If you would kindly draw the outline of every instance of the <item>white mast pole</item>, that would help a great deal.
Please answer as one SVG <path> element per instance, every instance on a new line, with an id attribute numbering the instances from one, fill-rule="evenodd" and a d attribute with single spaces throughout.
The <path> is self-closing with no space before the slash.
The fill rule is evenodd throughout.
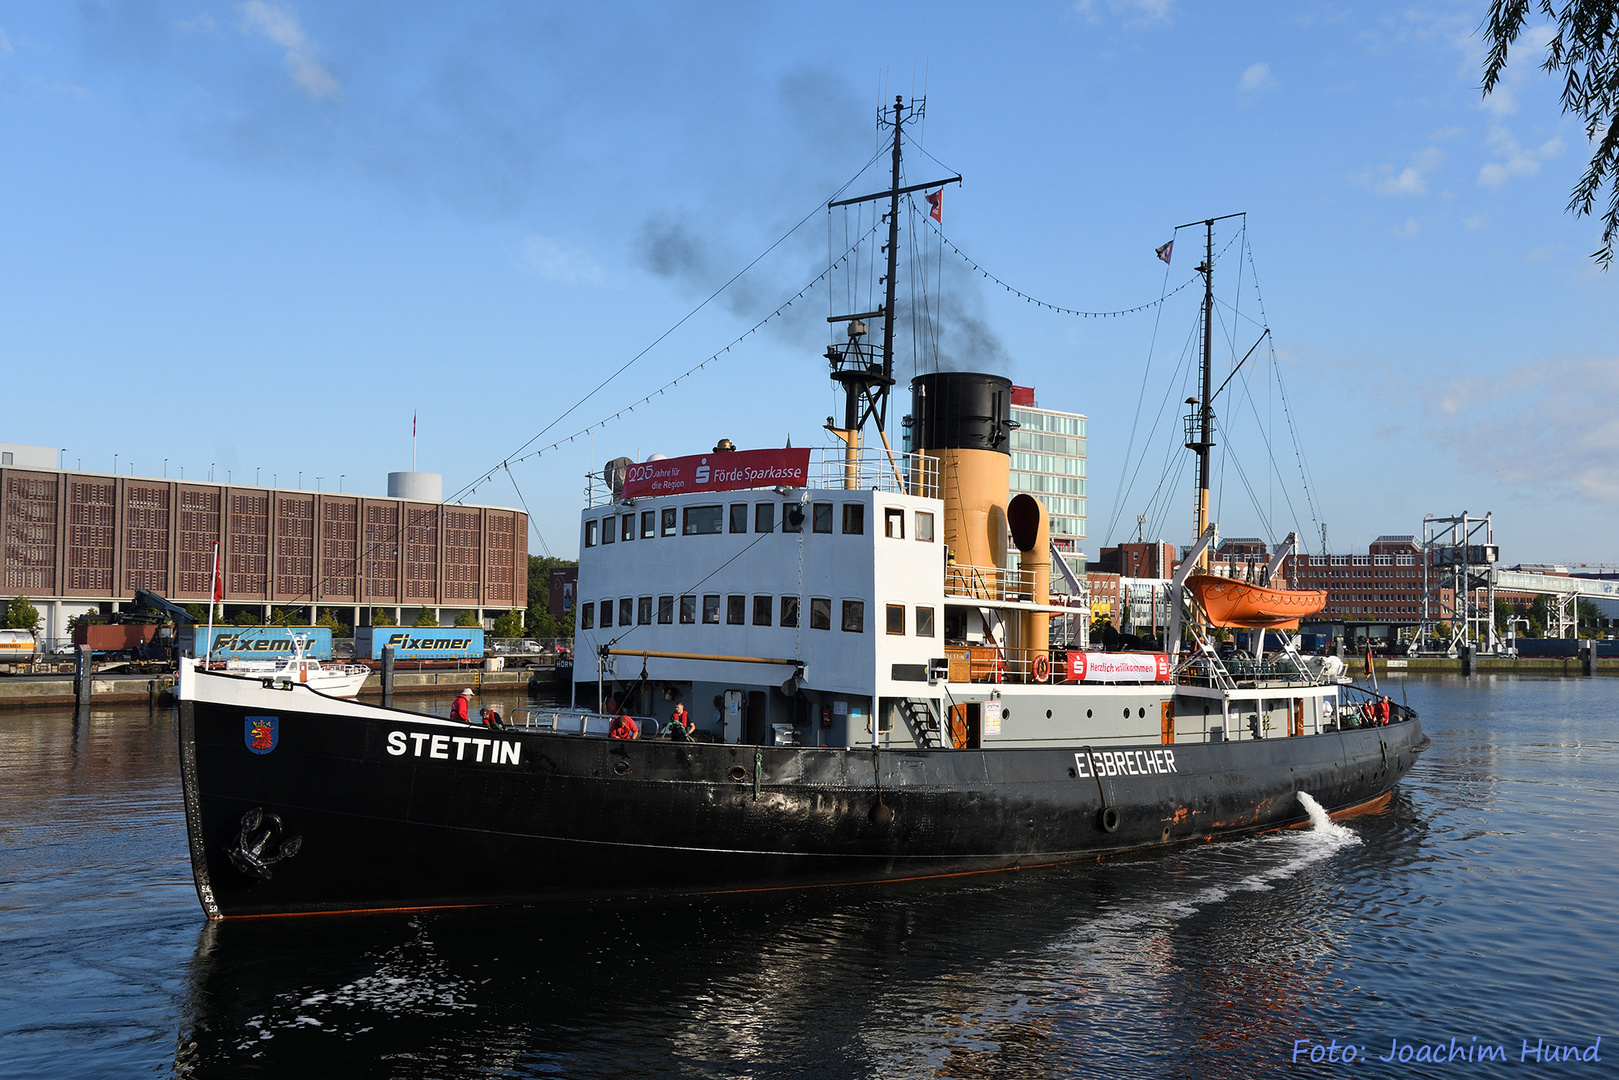
<path id="1" fill-rule="evenodd" d="M 213 642 L 212 632 L 214 623 L 215 603 L 219 591 L 218 586 L 219 580 L 218 573 L 219 545 L 217 541 L 213 544 L 209 590 L 209 613 L 207 631 L 207 645 L 205 651 L 205 669 L 211 661 L 211 653 Z"/>

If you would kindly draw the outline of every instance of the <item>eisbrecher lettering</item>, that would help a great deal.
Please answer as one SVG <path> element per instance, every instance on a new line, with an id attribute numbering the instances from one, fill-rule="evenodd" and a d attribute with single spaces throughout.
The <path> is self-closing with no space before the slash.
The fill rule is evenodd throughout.
<path id="1" fill-rule="evenodd" d="M 388 755 L 398 757 L 408 755 L 418 758 L 464 761 L 469 760 L 481 764 L 516 765 L 520 763 L 521 742 L 469 736 L 451 736 L 395 730 L 387 734 L 386 745 Z M 449 750 L 453 743 L 454 749 L 453 756 Z"/>
<path id="2" fill-rule="evenodd" d="M 1153 775 L 1178 772 L 1173 751 L 1168 749 L 1135 749 L 1131 750 L 1082 751 L 1075 753 L 1076 777 L 1082 778 Z"/>

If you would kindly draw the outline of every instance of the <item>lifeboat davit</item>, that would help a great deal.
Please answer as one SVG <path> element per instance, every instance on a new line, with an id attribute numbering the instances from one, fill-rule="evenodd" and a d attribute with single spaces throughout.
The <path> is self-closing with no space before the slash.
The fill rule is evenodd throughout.
<path id="1" fill-rule="evenodd" d="M 1226 627 L 1296 630 L 1301 618 L 1319 612 L 1326 606 L 1328 593 L 1321 590 L 1287 590 L 1255 585 L 1230 578 L 1205 574 L 1195 574 L 1187 579 L 1186 586 L 1206 612 L 1212 625 Z"/>

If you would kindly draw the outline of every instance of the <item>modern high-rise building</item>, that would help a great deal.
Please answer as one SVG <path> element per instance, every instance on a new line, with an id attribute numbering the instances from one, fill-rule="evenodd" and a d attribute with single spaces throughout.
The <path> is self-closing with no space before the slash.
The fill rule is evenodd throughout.
<path id="1" fill-rule="evenodd" d="M 1051 539 L 1076 577 L 1083 579 L 1087 568 L 1082 544 L 1086 537 L 1087 469 L 1087 419 L 1084 415 L 1038 407 L 1033 387 L 1012 387 L 1012 419 L 1018 426 L 1011 436 L 1010 492 L 1026 492 L 1042 500 L 1049 514 Z M 1068 592 L 1064 579 L 1054 568 L 1052 584 L 1053 591 Z"/>

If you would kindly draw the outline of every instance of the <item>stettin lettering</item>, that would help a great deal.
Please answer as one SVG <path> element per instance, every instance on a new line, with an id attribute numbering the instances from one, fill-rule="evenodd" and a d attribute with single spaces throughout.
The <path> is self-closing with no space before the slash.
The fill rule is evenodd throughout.
<path id="1" fill-rule="evenodd" d="M 451 736 L 395 730 L 388 733 L 386 740 L 387 754 L 397 757 L 406 756 L 443 760 L 470 761 L 477 763 L 516 765 L 520 763 L 521 742 L 470 736 Z"/>

